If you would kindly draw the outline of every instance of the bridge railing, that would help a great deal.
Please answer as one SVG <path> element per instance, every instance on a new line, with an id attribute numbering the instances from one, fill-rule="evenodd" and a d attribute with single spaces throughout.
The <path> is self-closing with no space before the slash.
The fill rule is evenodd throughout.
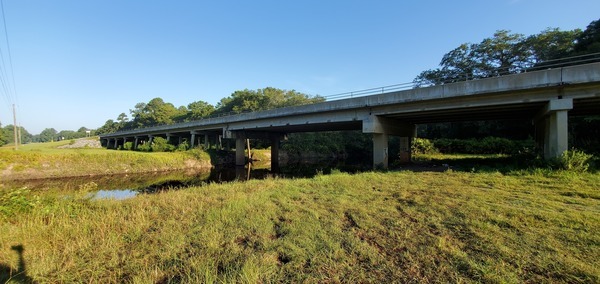
<path id="1" fill-rule="evenodd" d="M 410 82 L 365 89 L 324 96 L 322 96 L 326 101 L 330 101 L 374 95 L 423 87 L 428 87 L 436 85 L 431 81 L 437 81 L 437 85 L 476 80 L 530 72 L 549 69 L 585 64 L 589 63 L 600 62 L 600 53 L 593 53 L 591 54 L 581 55 L 540 62 L 532 62 L 518 68 L 512 67 L 487 70 L 489 76 L 475 76 L 466 73 L 447 80 L 443 77 L 431 78 L 427 80 L 414 80 Z M 253 112 L 251 111 L 234 112 L 232 111 L 224 113 L 217 113 L 195 121 L 205 120 L 222 117 L 226 117 Z M 159 127 L 169 125 L 167 124 L 157 124 L 155 125 L 149 125 L 142 127 L 124 128 L 120 129 L 115 133 Z M 179 123 L 192 123 L 193 121 Z"/>

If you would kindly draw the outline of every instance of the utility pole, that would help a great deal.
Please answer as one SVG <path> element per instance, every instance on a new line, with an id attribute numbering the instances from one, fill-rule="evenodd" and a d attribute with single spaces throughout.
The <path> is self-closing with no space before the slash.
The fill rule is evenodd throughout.
<path id="1" fill-rule="evenodd" d="M 14 137 L 14 149 L 17 150 L 18 150 L 18 136 L 17 127 L 16 112 L 16 108 L 14 103 L 13 106 L 13 117 L 14 121 L 13 125 Z"/>
<path id="2" fill-rule="evenodd" d="M 17 127 L 18 133 L 18 137 L 19 145 L 22 145 L 22 132 L 21 134 L 22 129 L 22 125 L 20 123 L 18 129 Z"/>

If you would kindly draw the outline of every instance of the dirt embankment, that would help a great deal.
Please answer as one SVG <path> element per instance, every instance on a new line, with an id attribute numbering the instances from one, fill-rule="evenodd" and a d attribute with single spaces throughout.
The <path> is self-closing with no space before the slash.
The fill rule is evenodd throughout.
<path id="1" fill-rule="evenodd" d="M 102 148 L 100 141 L 96 139 L 89 139 L 83 138 L 81 139 L 73 140 L 73 142 L 68 145 L 65 145 L 57 147 L 59 149 L 71 149 L 92 148 Z"/>

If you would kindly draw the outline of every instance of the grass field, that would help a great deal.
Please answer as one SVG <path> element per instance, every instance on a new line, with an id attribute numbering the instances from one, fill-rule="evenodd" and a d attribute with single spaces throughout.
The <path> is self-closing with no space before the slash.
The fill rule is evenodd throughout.
<path id="1" fill-rule="evenodd" d="M 440 282 L 542 283 L 546 282 L 599 283 L 600 277 L 600 175 L 589 173 L 576 174 L 560 171 L 537 170 L 506 174 L 495 172 L 370 172 L 352 175 L 341 173 L 294 180 L 272 179 L 222 184 L 138 196 L 125 200 L 90 200 L 84 190 L 67 196 L 20 190 L 0 195 L 0 282 L 8 279 L 10 273 L 22 272 L 11 279 L 18 281 L 61 282 L 211 283 L 230 282 L 254 283 L 285 282 L 407 283 Z M 23 261 L 19 261 L 19 248 L 23 248 Z"/>

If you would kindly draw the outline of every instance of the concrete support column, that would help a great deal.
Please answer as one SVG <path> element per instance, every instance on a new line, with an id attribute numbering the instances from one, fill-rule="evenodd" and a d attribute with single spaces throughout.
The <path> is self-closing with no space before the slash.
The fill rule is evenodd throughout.
<path id="1" fill-rule="evenodd" d="M 139 143 L 139 138 L 137 135 L 134 140 L 134 143 L 132 147 L 133 150 L 137 150 Z"/>
<path id="2" fill-rule="evenodd" d="M 412 143 L 416 135 L 416 125 L 412 124 L 412 125 L 405 125 L 406 130 L 401 135 L 399 138 L 399 162 L 402 164 L 406 164 L 412 162 Z"/>
<path id="3" fill-rule="evenodd" d="M 573 106 L 572 99 L 558 99 L 550 101 L 536 117 L 536 138 L 538 146 L 543 151 L 544 159 L 550 159 L 558 157 L 564 152 L 568 150 L 568 112 Z"/>
<path id="4" fill-rule="evenodd" d="M 275 136 L 271 138 L 271 170 L 274 171 L 279 171 L 279 154 L 280 142 L 280 138 L 279 136 Z"/>
<path id="5" fill-rule="evenodd" d="M 210 145 L 209 139 L 209 135 L 207 134 L 205 134 L 204 137 L 204 145 L 205 149 L 209 149 Z"/>
<path id="6" fill-rule="evenodd" d="M 389 159 L 388 154 L 388 134 L 373 133 L 373 163 L 374 168 L 388 169 L 388 163 Z"/>
<path id="7" fill-rule="evenodd" d="M 191 136 L 190 145 L 190 149 L 194 148 L 195 144 L 196 136 L 197 133 L 195 131 L 191 131 L 193 132 L 190 132 Z"/>
<path id="8" fill-rule="evenodd" d="M 236 166 L 244 166 L 245 164 L 245 141 L 246 141 L 245 137 L 236 137 Z"/>
<path id="9" fill-rule="evenodd" d="M 152 146 L 152 144 L 154 136 L 150 135 L 149 136 L 149 141 L 148 139 L 149 146 Z"/>
<path id="10" fill-rule="evenodd" d="M 114 142 L 113 149 L 118 149 L 118 138 L 114 138 Z"/>
<path id="11" fill-rule="evenodd" d="M 183 140 L 182 141 L 183 137 L 179 136 L 178 139 L 179 137 L 178 141 L 178 145 L 180 145 L 181 144 Z"/>
<path id="12" fill-rule="evenodd" d="M 370 115 L 367 119 L 363 120 L 363 133 L 369 133 L 373 134 L 373 167 L 387 169 L 389 164 L 389 156 L 388 135 L 399 136 L 401 141 L 400 150 L 400 162 L 405 163 L 409 163 L 411 160 L 411 142 L 416 130 L 415 125 L 397 120 L 374 115 Z"/>

